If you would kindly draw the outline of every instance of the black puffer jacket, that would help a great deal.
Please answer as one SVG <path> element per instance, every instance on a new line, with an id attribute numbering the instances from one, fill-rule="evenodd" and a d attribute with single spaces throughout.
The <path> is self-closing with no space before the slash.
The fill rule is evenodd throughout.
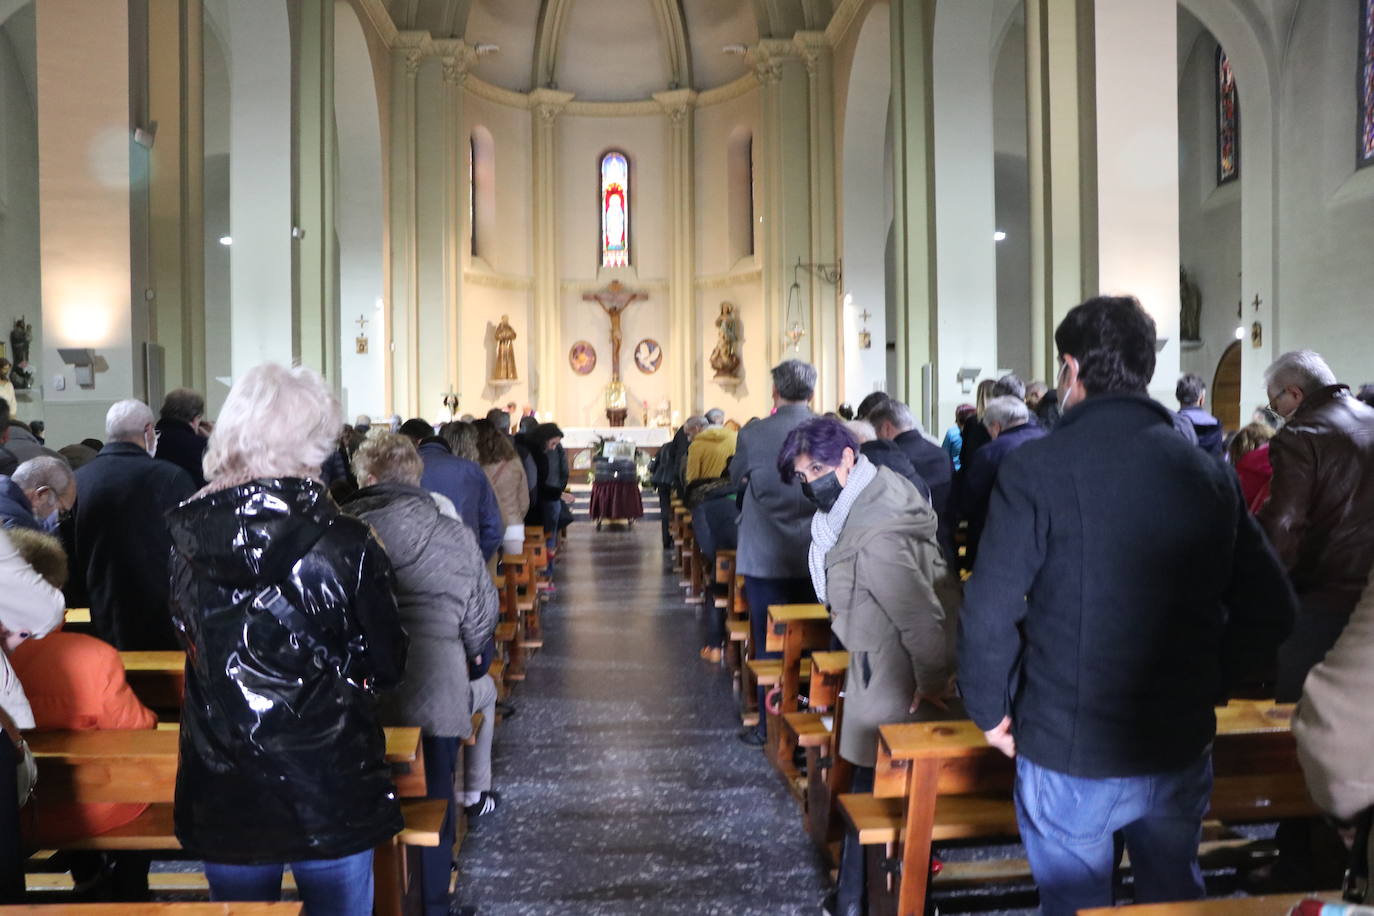
<path id="1" fill-rule="evenodd" d="M 318 482 L 293 478 L 256 481 L 185 502 L 167 515 L 173 540 L 171 608 L 188 654 L 175 808 L 176 835 L 188 853 L 215 862 L 266 863 L 341 857 L 377 846 L 401 830 L 402 820 L 390 776 L 373 691 L 401 681 L 408 642 L 399 622 L 390 560 L 364 523 L 341 514 Z"/>

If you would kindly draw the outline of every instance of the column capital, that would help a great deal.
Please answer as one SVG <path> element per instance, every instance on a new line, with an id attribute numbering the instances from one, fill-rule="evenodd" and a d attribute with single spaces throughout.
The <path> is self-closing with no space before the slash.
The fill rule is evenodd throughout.
<path id="1" fill-rule="evenodd" d="M 651 96 L 663 109 L 668 116 L 673 126 L 678 127 L 686 123 L 687 117 L 690 111 L 695 105 L 697 94 L 693 89 L 680 89 L 655 93 Z"/>
<path id="2" fill-rule="evenodd" d="M 536 88 L 529 93 L 529 104 L 538 121 L 547 124 L 551 123 L 562 111 L 574 97 L 573 93 L 544 88 Z"/>
<path id="3" fill-rule="evenodd" d="M 392 46 L 393 53 L 397 55 L 404 63 L 406 76 L 413 79 L 417 76 L 422 59 L 431 51 L 432 40 L 427 32 L 405 31 L 398 34 Z"/>
<path id="4" fill-rule="evenodd" d="M 802 60 L 809 74 L 814 74 L 819 63 L 829 59 L 833 52 L 831 43 L 825 32 L 813 31 L 800 31 L 794 34 L 793 42 L 797 54 Z"/>
<path id="5" fill-rule="evenodd" d="M 462 39 L 441 39 L 430 42 L 430 52 L 441 59 L 443 83 L 448 86 L 460 86 L 476 64 L 478 57 L 474 48 Z"/>
<path id="6" fill-rule="evenodd" d="M 762 39 L 747 50 L 746 58 L 752 65 L 759 82 L 765 85 L 773 85 L 781 80 L 783 63 L 796 60 L 800 57 L 796 44 L 790 39 Z"/>

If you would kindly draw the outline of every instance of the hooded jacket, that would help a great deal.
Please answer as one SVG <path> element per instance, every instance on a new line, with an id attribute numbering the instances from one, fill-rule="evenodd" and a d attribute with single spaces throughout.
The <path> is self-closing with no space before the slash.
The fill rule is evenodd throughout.
<path id="1" fill-rule="evenodd" d="M 403 824 L 385 756 L 385 737 L 377 716 L 374 690 L 396 686 L 404 672 L 407 640 L 397 614 L 392 567 L 382 547 L 364 523 L 341 514 L 317 480 L 262 479 L 190 500 L 168 514 L 172 541 L 172 614 L 188 655 L 175 803 L 175 834 L 190 855 L 211 861 L 248 864 L 342 857 L 369 849 L 393 837 Z"/>
<path id="2" fill-rule="evenodd" d="M 410 639 L 405 678 L 397 689 L 382 696 L 379 709 L 384 724 L 418 726 L 428 735 L 468 737 L 471 733 L 468 661 L 483 653 L 497 623 L 500 602 L 472 531 L 459 520 L 443 516 L 430 493 L 419 487 L 384 482 L 359 491 L 345 506 L 345 510 L 372 525 L 392 562 L 396 582 L 400 619 Z"/>
<path id="3" fill-rule="evenodd" d="M 689 484 L 696 480 L 704 478 L 718 478 L 724 473 L 728 464 L 736 449 L 737 432 L 723 426 L 712 426 L 701 430 L 691 441 L 687 451 L 685 481 Z"/>
<path id="4" fill-rule="evenodd" d="M 846 699 L 840 753 L 847 761 L 864 766 L 875 765 L 878 726 L 911 719 L 908 710 L 915 694 L 944 695 L 954 674 L 954 641 L 960 596 L 958 583 L 949 572 L 936 538 L 937 518 L 928 501 L 908 482 L 889 469 L 880 467 L 875 478 L 856 499 L 835 545 L 825 554 L 826 581 L 833 632 L 851 654 L 845 691 Z"/>
<path id="5" fill-rule="evenodd" d="M 44 529 L 33 514 L 32 506 L 20 486 L 7 476 L 0 476 L 0 528 L 25 528 L 40 532 Z"/>

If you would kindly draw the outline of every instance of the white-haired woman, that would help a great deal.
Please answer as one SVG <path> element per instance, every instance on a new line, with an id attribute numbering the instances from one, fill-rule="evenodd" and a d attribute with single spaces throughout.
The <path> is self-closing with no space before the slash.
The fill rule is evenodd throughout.
<path id="1" fill-rule="evenodd" d="M 380 703 L 384 724 L 421 727 L 427 797 L 449 801 L 449 811 L 441 827 L 439 845 L 422 852 L 422 897 L 425 916 L 447 916 L 450 907 L 449 886 L 457 817 L 453 804 L 455 768 L 461 743 L 473 735 L 471 714 L 481 711 L 484 719 L 471 747 L 465 749 L 462 776 L 465 806 L 470 818 L 493 814 L 500 798 L 491 791 L 491 747 L 497 691 L 486 670 L 495 644 L 491 641 L 499 615 L 499 599 L 474 533 L 458 517 L 445 517 L 432 495 L 420 485 L 424 465 L 411 439 L 401 434 L 373 433 L 362 444 L 353 457 L 353 471 L 362 489 L 345 504 L 345 510 L 370 524 L 384 542 L 395 569 L 400 617 L 411 639 L 405 682 Z"/>
<path id="2" fill-rule="evenodd" d="M 290 863 L 302 899 L 309 912 L 367 916 L 373 909 L 372 848 L 391 839 L 403 826 L 372 693 L 402 680 L 407 640 L 399 622 L 390 561 L 366 524 L 340 513 L 320 482 L 320 466 L 335 447 L 341 420 L 339 407 L 323 379 L 313 370 L 264 364 L 237 380 L 224 405 L 205 456 L 206 488 L 168 515 L 173 540 L 172 611 L 188 655 L 175 806 L 175 831 L 184 849 L 204 859 L 214 900 L 272 900 L 280 897 L 283 866 Z"/>

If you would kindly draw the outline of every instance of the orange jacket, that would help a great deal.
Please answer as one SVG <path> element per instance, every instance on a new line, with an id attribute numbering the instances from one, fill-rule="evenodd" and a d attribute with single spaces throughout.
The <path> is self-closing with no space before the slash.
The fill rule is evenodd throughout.
<path id="1" fill-rule="evenodd" d="M 127 683 L 119 654 L 112 646 L 92 636 L 56 631 L 41 639 L 28 639 L 13 652 L 10 660 L 29 700 L 38 729 L 150 729 L 156 725 L 156 715 L 139 701 Z M 64 804 L 45 801 L 41 779 L 31 803 L 25 808 L 24 834 L 27 841 L 42 848 L 102 833 L 132 821 L 147 808 L 147 804 Z"/>

